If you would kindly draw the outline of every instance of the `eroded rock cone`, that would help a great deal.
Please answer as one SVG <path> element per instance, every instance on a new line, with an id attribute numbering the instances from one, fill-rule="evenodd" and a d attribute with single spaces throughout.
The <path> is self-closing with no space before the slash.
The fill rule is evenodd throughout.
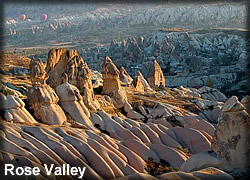
<path id="1" fill-rule="evenodd" d="M 120 88 L 120 83 L 119 76 L 120 72 L 119 71 L 115 65 L 112 61 L 108 56 L 106 56 L 103 63 L 102 67 L 103 85 L 103 94 L 107 94 L 109 95 L 112 91 L 121 89 Z"/>
<path id="2" fill-rule="evenodd" d="M 144 92 L 144 86 L 140 77 L 139 76 L 135 77 L 135 79 L 133 81 L 133 86 L 134 86 L 136 91 L 140 92 Z"/>
<path id="3" fill-rule="evenodd" d="M 119 75 L 120 73 L 116 66 L 108 56 L 106 56 L 104 60 L 104 62 L 102 66 L 103 86 L 103 90 L 102 93 L 105 94 L 110 95 L 113 101 L 115 106 L 119 108 L 122 108 L 127 100 L 126 94 L 122 88 L 121 89 Z"/>
<path id="4" fill-rule="evenodd" d="M 144 77 L 140 71 L 137 71 L 136 77 L 138 77 L 142 83 L 144 87 L 144 90 L 151 90 L 152 92 L 152 90 L 146 79 Z"/>
<path id="5" fill-rule="evenodd" d="M 132 82 L 133 80 L 127 72 L 124 67 L 121 67 L 120 72 L 120 76 L 119 74 L 120 80 L 120 81 L 126 85 L 127 86 L 129 86 Z"/>
<path id="6" fill-rule="evenodd" d="M 160 86 L 165 87 L 165 78 L 163 74 L 162 70 L 160 66 L 156 60 L 153 60 L 153 64 L 151 65 L 149 70 L 147 79 L 148 79 L 149 84 L 151 87 L 151 88 L 155 89 L 159 87 Z"/>
<path id="7" fill-rule="evenodd" d="M 49 76 L 48 81 L 47 81 L 50 86 L 51 84 L 51 87 L 55 88 L 61 84 L 62 84 L 62 76 L 64 73 L 68 74 L 69 79 L 69 83 L 76 86 L 80 91 L 83 97 L 84 102 L 89 109 L 94 111 L 99 107 L 98 103 L 95 99 L 91 79 L 91 71 L 88 67 L 87 63 L 85 63 L 82 57 L 74 50 L 70 50 L 62 48 L 56 49 L 55 50 L 54 48 L 49 51 L 46 69 L 45 69 Z"/>
<path id="8" fill-rule="evenodd" d="M 245 107 L 239 102 L 237 96 L 233 96 L 225 103 L 221 113 L 218 119 L 218 124 L 212 145 L 212 148 L 223 162 L 223 166 L 226 170 L 235 172 L 240 173 L 245 172 L 249 172 L 250 168 L 249 166 L 250 158 L 250 145 L 249 141 L 250 135 L 250 118 L 249 114 L 245 111 Z"/>

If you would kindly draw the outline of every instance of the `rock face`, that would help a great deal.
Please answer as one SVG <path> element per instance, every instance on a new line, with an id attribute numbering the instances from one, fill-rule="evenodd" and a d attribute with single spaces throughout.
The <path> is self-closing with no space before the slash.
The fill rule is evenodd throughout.
<path id="1" fill-rule="evenodd" d="M 65 112 L 69 113 L 73 120 L 84 125 L 89 128 L 92 127 L 92 124 L 90 120 L 89 119 L 90 114 L 88 110 L 85 105 L 84 105 L 82 96 L 80 94 L 79 90 L 75 86 L 68 83 L 68 78 L 66 74 L 64 76 L 64 82 L 56 88 L 56 92 L 59 97 L 60 100 L 59 101 L 60 106 L 64 109 Z"/>
<path id="2" fill-rule="evenodd" d="M 151 66 L 149 70 L 147 79 L 148 79 L 149 84 L 151 87 L 151 88 L 155 89 L 160 86 L 165 87 L 165 78 L 162 71 L 160 66 L 156 60 L 153 60 L 153 64 Z"/>
<path id="3" fill-rule="evenodd" d="M 48 81 L 47 81 L 50 86 L 54 88 L 58 87 L 62 82 L 62 76 L 64 73 L 68 74 L 69 80 L 69 82 L 77 87 L 84 98 L 84 102 L 89 109 L 94 111 L 98 108 L 98 104 L 95 100 L 94 95 L 91 78 L 91 71 L 88 67 L 87 63 L 85 63 L 82 57 L 74 50 L 63 49 L 63 48 L 56 49 L 52 48 L 49 52 L 46 69 L 45 69 L 49 76 Z"/>
<path id="4" fill-rule="evenodd" d="M 30 62 L 29 68 L 30 70 L 30 78 L 33 85 L 37 84 L 41 84 L 41 85 L 45 84 L 45 83 L 48 78 L 48 76 L 45 70 L 45 66 L 41 59 L 36 59 L 32 58 Z"/>
<path id="5" fill-rule="evenodd" d="M 120 80 L 120 81 L 126 85 L 127 86 L 129 86 L 132 82 L 133 80 L 127 72 L 124 67 L 121 67 L 120 72 L 120 76 L 119 74 Z"/>
<path id="6" fill-rule="evenodd" d="M 217 128 L 215 132 L 215 136 L 212 144 L 212 148 L 218 156 L 222 160 L 223 166 L 227 170 L 243 173 L 241 172 L 249 172 L 250 154 L 249 156 L 250 148 L 249 140 L 250 136 L 250 118 L 249 114 L 245 111 L 245 107 L 239 102 L 236 96 L 232 96 L 224 105 L 221 115 L 219 116 Z"/>

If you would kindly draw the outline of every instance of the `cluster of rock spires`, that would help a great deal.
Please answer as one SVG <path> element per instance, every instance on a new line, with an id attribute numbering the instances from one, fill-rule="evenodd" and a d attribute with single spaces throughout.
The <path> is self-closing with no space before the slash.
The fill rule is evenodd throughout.
<path id="1" fill-rule="evenodd" d="M 30 77 L 32 84 L 27 93 L 27 105 L 14 93 L 1 86 L 1 104 L 0 109 L 5 120 L 10 122 L 1 121 L 0 130 L 2 143 L 0 148 L 3 162 L 8 163 L 13 163 L 17 166 L 38 166 L 43 170 L 42 163 L 53 164 L 61 166 L 65 163 L 75 166 L 83 166 L 87 168 L 84 179 L 112 179 L 121 177 L 146 179 L 154 177 L 147 174 L 146 168 L 149 158 L 158 163 L 163 161 L 168 163 L 171 168 L 179 168 L 179 171 L 162 174 L 156 178 L 161 179 L 187 176 L 192 179 L 199 178 L 210 178 L 212 173 L 214 178 L 233 179 L 233 177 L 222 170 L 239 176 L 249 171 L 249 159 L 250 145 L 246 143 L 250 135 L 249 96 L 245 97 L 240 103 L 235 95 L 228 100 L 222 93 L 206 88 L 196 89 L 180 87 L 172 90 L 165 88 L 165 80 L 160 67 L 156 60 L 154 60 L 148 76 L 148 82 L 139 71 L 134 81 L 122 67 L 120 72 L 109 57 L 105 57 L 102 67 L 102 74 L 95 75 L 96 81 L 102 82 L 102 95 L 106 100 L 99 100 L 94 93 L 92 82 L 92 72 L 76 51 L 63 49 L 52 49 L 49 53 L 46 68 L 41 60 L 32 59 L 30 63 Z M 101 106 L 106 102 L 113 103 L 114 107 L 121 110 L 122 114 L 111 115 L 104 111 Z M 188 100 L 182 100 L 183 108 L 161 101 L 166 97 L 169 101 L 176 97 Z M 139 94 L 140 104 L 130 103 L 129 96 L 130 92 Z M 42 170 L 41 176 L 48 178 L 55 178 L 54 174 L 48 177 Z M 214 114 L 205 113 L 207 109 Z M 102 76 L 103 82 L 97 79 Z M 30 112 L 25 109 L 29 106 Z M 55 177 L 59 180 L 64 177 Z M 67 177 L 71 179 L 75 177 Z"/>

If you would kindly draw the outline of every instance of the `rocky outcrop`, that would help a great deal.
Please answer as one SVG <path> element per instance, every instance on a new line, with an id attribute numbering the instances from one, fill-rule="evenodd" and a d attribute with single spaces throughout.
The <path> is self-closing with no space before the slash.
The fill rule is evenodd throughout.
<path id="1" fill-rule="evenodd" d="M 120 84 L 119 76 L 120 72 L 119 71 L 115 65 L 112 61 L 108 56 L 106 56 L 102 65 L 102 69 L 103 83 L 103 92 L 101 93 L 109 95 L 112 91 L 119 90 L 121 89 Z"/>
<path id="2" fill-rule="evenodd" d="M 119 76 L 120 72 L 112 61 L 108 56 L 106 56 L 103 63 L 102 67 L 103 85 L 103 89 L 102 93 L 105 94 L 110 95 L 113 101 L 115 106 L 119 108 L 122 108 L 127 100 L 127 98 L 126 94 L 120 85 L 120 81 Z"/>
<path id="3" fill-rule="evenodd" d="M 246 96 L 243 98 L 242 97 L 241 103 L 245 106 L 246 110 L 250 116 L 250 96 L 248 95 Z"/>
<path id="4" fill-rule="evenodd" d="M 221 160 L 222 160 L 223 166 L 226 170 L 240 173 L 249 172 L 249 166 L 250 158 L 249 154 L 250 150 L 250 144 L 248 143 L 250 136 L 250 116 L 246 111 L 244 105 L 241 104 L 236 96 L 232 96 L 229 100 L 227 100 L 223 107 L 221 115 L 219 116 L 218 123 L 212 145 L 212 148 L 216 153 Z"/>
<path id="5" fill-rule="evenodd" d="M 190 172 L 199 170 L 205 168 L 211 167 L 215 167 L 219 168 L 221 165 L 221 160 L 216 157 L 216 155 L 214 152 L 204 151 L 193 155 L 184 162 L 181 166 L 179 170 L 185 172 Z"/>
<path id="6" fill-rule="evenodd" d="M 38 84 L 42 85 L 46 84 L 46 80 L 48 79 L 48 76 L 45 70 L 45 66 L 41 59 L 36 59 L 32 58 L 30 62 L 29 68 L 30 70 L 30 78 L 33 85 L 40 85 Z"/>
<path id="7" fill-rule="evenodd" d="M 79 54 L 74 50 L 63 49 L 63 48 L 56 49 L 52 48 L 49 52 L 46 69 L 45 69 L 49 77 L 47 83 L 52 86 L 51 87 L 55 88 L 61 84 L 62 82 L 62 76 L 64 73 L 68 74 L 69 79 L 69 83 L 76 86 L 80 91 L 81 95 L 85 98 L 83 98 L 84 102 L 89 109 L 93 111 L 94 111 L 98 108 L 99 108 L 98 102 L 95 100 L 91 78 L 91 70 L 89 69 L 87 64 Z"/>
<path id="8" fill-rule="evenodd" d="M 77 87 L 68 83 L 68 78 L 67 74 L 65 74 L 63 79 L 64 82 L 56 88 L 56 92 L 59 97 L 59 104 L 63 109 L 65 112 L 69 113 L 69 114 L 73 120 L 84 125 L 89 128 L 93 127 L 93 126 L 90 120 L 89 121 L 90 114 L 88 110 L 84 104 L 83 99 Z"/>
<path id="9" fill-rule="evenodd" d="M 23 94 L 16 90 L 8 87 L 8 86 L 5 85 L 0 82 L 0 92 L 1 92 L 6 95 L 12 95 L 20 98 L 21 99 L 25 99 L 26 98 Z"/>
<path id="10" fill-rule="evenodd" d="M 153 91 L 152 90 L 146 79 L 144 77 L 140 71 L 137 71 L 136 76 L 137 77 L 139 78 L 142 83 L 144 87 L 144 90 L 148 90 L 151 91 L 149 90 Z"/>
<path id="11" fill-rule="evenodd" d="M 155 89 L 159 87 L 159 86 L 164 87 L 165 87 L 165 78 L 162 71 L 160 66 L 156 60 L 153 60 L 153 64 L 151 65 L 149 70 L 147 79 L 148 79 L 149 84 L 151 87 L 151 88 Z"/>
<path id="12" fill-rule="evenodd" d="M 227 97 L 222 93 L 216 89 L 213 89 L 209 87 L 205 86 L 204 86 L 199 89 L 198 90 L 201 95 L 202 98 L 205 99 L 213 101 L 217 101 L 224 102 L 227 100 Z"/>
<path id="13" fill-rule="evenodd" d="M 59 99 L 57 95 L 53 89 L 48 85 L 42 85 L 40 86 L 36 86 L 29 88 L 28 93 L 28 103 L 30 107 L 34 113 L 35 118 L 36 118 L 42 122 L 48 124 L 63 124 L 67 120 L 63 110 L 62 109 L 57 103 L 58 103 Z"/>
<path id="14" fill-rule="evenodd" d="M 30 67 L 30 72 L 33 72 L 31 76 L 31 78 L 33 86 L 28 89 L 27 100 L 31 110 L 33 110 L 35 118 L 36 118 L 44 123 L 49 124 L 62 124 L 66 121 L 66 117 L 63 111 L 59 105 L 56 103 L 60 100 L 59 99 L 57 95 L 53 89 L 48 85 L 45 83 L 47 75 L 44 70 L 44 66 L 42 65 L 40 60 L 37 61 L 32 59 Z M 41 73 L 36 72 L 37 68 Z"/>
<path id="15" fill-rule="evenodd" d="M 11 121 L 21 123 L 27 123 L 32 124 L 36 123 L 36 121 L 26 109 L 24 106 L 25 106 L 24 102 L 18 97 L 11 95 L 6 95 L 0 92 L 0 110 L 4 112 L 3 116 L 6 121 Z"/>
<path id="16" fill-rule="evenodd" d="M 144 92 L 144 86 L 140 77 L 138 76 L 136 76 L 132 83 L 136 91 L 140 92 Z"/>
<path id="17" fill-rule="evenodd" d="M 93 88 L 97 88 L 101 86 L 103 86 L 103 82 L 102 75 L 101 73 L 95 70 L 91 70 L 91 75 Z"/>
<path id="18" fill-rule="evenodd" d="M 119 73 L 120 81 L 126 85 L 127 86 L 129 86 L 132 82 L 133 80 L 127 72 L 124 67 L 121 67 L 120 70 L 120 75 Z"/>

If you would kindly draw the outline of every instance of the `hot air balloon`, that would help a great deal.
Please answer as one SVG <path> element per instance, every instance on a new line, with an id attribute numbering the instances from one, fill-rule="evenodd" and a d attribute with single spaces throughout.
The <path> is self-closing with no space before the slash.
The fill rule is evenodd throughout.
<path id="1" fill-rule="evenodd" d="M 40 20 L 45 21 L 47 20 L 47 14 L 43 14 L 40 16 Z"/>
<path id="2" fill-rule="evenodd" d="M 26 17 L 26 15 L 25 14 L 21 14 L 19 17 L 21 21 L 25 21 Z"/>

